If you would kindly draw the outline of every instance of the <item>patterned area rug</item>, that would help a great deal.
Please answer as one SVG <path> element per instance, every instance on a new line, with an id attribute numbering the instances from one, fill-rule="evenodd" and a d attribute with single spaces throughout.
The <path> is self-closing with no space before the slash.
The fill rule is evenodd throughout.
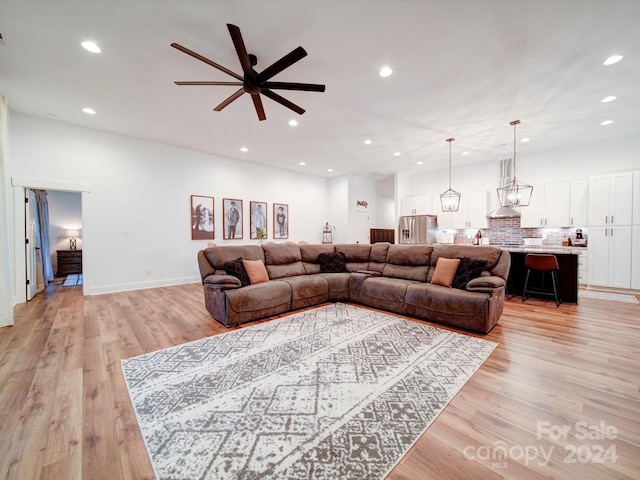
<path id="1" fill-rule="evenodd" d="M 632 303 L 637 304 L 639 303 L 635 296 L 626 294 L 622 294 L 606 292 L 595 291 L 589 290 L 579 290 L 579 297 L 587 298 L 591 298 L 625 303 Z"/>
<path id="2" fill-rule="evenodd" d="M 122 361 L 127 386 L 156 476 L 160 479 L 383 479 L 496 347 L 497 343 L 435 328 L 423 322 L 405 320 L 393 315 L 338 303 Z"/>
<path id="3" fill-rule="evenodd" d="M 82 274 L 71 274 L 67 275 L 63 284 L 64 287 L 82 285 L 83 283 L 83 278 Z"/>

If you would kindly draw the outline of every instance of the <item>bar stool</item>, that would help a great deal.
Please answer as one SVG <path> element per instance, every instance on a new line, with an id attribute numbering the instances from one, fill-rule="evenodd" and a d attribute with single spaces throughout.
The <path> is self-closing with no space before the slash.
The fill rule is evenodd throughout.
<path id="1" fill-rule="evenodd" d="M 530 297 L 529 293 L 534 293 L 542 295 L 554 296 L 557 308 L 561 302 L 558 289 L 558 278 L 557 273 L 559 269 L 557 257 L 551 254 L 527 254 L 525 258 L 525 265 L 527 272 L 522 297 L 523 302 Z M 553 291 L 542 288 L 529 288 L 528 283 L 532 271 L 538 271 L 542 272 L 542 279 L 544 280 L 545 272 L 549 272 L 551 277 L 553 287 Z"/>

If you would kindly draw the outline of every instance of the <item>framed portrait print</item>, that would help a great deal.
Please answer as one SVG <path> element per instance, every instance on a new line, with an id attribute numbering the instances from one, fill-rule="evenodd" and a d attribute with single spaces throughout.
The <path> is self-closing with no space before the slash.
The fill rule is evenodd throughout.
<path id="1" fill-rule="evenodd" d="M 273 203 L 273 217 L 274 221 L 273 226 L 274 227 L 273 236 L 274 239 L 287 239 L 289 236 L 289 213 L 287 204 Z"/>
<path id="2" fill-rule="evenodd" d="M 223 239 L 243 239 L 243 201 L 239 199 L 225 199 L 223 201 Z"/>
<path id="3" fill-rule="evenodd" d="M 267 202 L 262 202 L 250 201 L 250 239 L 261 239 L 259 240 L 267 239 L 268 235 L 267 224 Z"/>
<path id="4" fill-rule="evenodd" d="M 192 240 L 213 240 L 215 236 L 214 221 L 214 197 L 191 195 L 191 224 Z"/>

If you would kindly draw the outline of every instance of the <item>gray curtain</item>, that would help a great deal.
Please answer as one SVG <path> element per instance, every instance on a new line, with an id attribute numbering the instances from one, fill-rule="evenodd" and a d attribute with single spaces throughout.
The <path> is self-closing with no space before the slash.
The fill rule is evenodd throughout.
<path id="1" fill-rule="evenodd" d="M 5 97 L 0 96 L 0 326 L 13 325 L 12 284 L 11 278 L 13 270 L 11 266 L 11 253 L 9 215 L 9 207 L 11 204 L 9 197 L 9 192 L 13 192 L 5 176 L 6 166 L 8 162 L 6 151 L 7 139 L 7 101 Z"/>
<path id="2" fill-rule="evenodd" d="M 49 229 L 49 216 L 47 194 L 45 190 L 34 190 L 37 205 L 38 219 L 36 223 L 36 235 L 39 259 L 43 269 L 43 277 L 45 288 L 54 278 L 50 252 Z"/>

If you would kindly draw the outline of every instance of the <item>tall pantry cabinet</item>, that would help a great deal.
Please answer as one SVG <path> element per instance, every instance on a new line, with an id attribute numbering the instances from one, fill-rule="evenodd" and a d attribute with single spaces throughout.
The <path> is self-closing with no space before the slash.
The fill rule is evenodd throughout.
<path id="1" fill-rule="evenodd" d="M 634 173 L 629 172 L 595 176 L 589 178 L 589 235 L 588 258 L 588 285 L 593 286 L 627 289 L 631 288 L 632 278 L 632 257 L 633 205 L 638 203 L 639 190 L 634 191 Z M 638 277 L 638 272 L 634 271 L 634 276 Z M 636 250 L 636 259 L 638 254 Z"/>

